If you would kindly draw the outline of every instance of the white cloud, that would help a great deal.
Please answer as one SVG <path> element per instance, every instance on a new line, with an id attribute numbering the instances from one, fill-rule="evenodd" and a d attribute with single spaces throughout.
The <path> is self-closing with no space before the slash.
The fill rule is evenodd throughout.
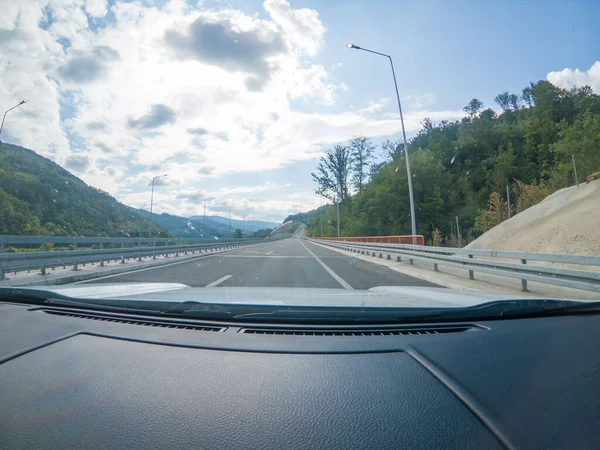
<path id="1" fill-rule="evenodd" d="M 335 76 L 311 60 L 323 45 L 326 29 L 314 9 L 293 9 L 287 0 L 265 0 L 263 19 L 230 8 L 218 11 L 173 0 L 160 9 L 151 2 L 131 2 L 119 0 L 110 3 L 111 21 L 106 23 L 109 3 L 103 0 L 14 0 L 4 3 L 0 21 L 0 105 L 12 105 L 27 97 L 29 103 L 10 112 L 1 138 L 24 146 L 76 171 L 82 179 L 135 206 L 147 206 L 147 183 L 155 173 L 170 173 L 166 186 L 158 195 L 172 195 L 172 201 L 164 201 L 172 213 L 189 211 L 185 202 L 172 194 L 184 186 L 192 192 L 209 190 L 206 186 L 229 175 L 231 186 L 216 191 L 215 195 L 246 197 L 259 192 L 269 193 L 265 177 L 269 170 L 318 157 L 325 147 L 358 135 L 381 137 L 400 132 L 400 124 L 394 115 L 384 116 L 385 98 L 345 113 L 333 112 L 338 94 L 348 89 L 341 79 L 342 65 L 336 64 Z M 463 111 L 433 111 L 430 107 L 435 98 L 427 93 L 419 102 L 408 100 L 405 118 L 407 132 L 418 131 L 424 116 L 436 120 L 461 118 Z M 294 187 L 287 187 L 284 196 L 238 205 L 251 211 L 285 215 L 299 201 L 293 197 Z M 234 172 L 255 172 L 259 178 L 254 186 L 236 185 Z M 307 193 L 305 203 L 315 197 Z M 295 108 L 300 101 L 303 113 Z"/>
<path id="2" fill-rule="evenodd" d="M 390 99 L 388 98 L 383 98 L 377 101 L 370 101 L 368 106 L 360 110 L 364 113 L 374 113 L 379 112 L 386 106 L 390 103 Z"/>
<path id="3" fill-rule="evenodd" d="M 310 9 L 292 9 L 288 0 L 265 0 L 264 4 L 265 10 L 269 13 L 274 23 L 284 31 L 284 35 L 290 46 L 294 47 L 298 47 L 305 51 L 309 56 L 313 56 L 317 51 L 321 44 L 326 30 L 321 22 L 317 11 Z"/>
<path id="4" fill-rule="evenodd" d="M 85 11 L 91 16 L 99 18 L 105 16 L 107 12 L 107 8 L 108 0 L 86 0 L 85 7 Z"/>
<path id="5" fill-rule="evenodd" d="M 573 70 L 573 69 L 566 68 L 561 71 L 555 72 L 550 72 L 547 76 L 548 81 L 557 86 L 564 88 L 581 87 L 588 84 L 595 92 L 600 94 L 600 61 L 596 61 L 589 69 L 582 72 L 578 69 Z"/>
<path id="6" fill-rule="evenodd" d="M 408 95 L 403 99 L 403 103 L 407 104 L 408 108 L 420 110 L 421 109 L 427 108 L 435 104 L 436 99 L 435 94 L 431 92 L 427 92 L 427 93 L 415 95 Z"/>

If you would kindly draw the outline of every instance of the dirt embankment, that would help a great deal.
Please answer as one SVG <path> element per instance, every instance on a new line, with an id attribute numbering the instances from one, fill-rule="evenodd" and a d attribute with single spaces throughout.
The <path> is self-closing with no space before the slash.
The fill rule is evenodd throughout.
<path id="1" fill-rule="evenodd" d="M 547 197 L 541 202 L 493 228 L 467 246 L 467 248 L 544 253 L 557 253 L 596 256 L 600 255 L 600 179 L 560 190 Z"/>

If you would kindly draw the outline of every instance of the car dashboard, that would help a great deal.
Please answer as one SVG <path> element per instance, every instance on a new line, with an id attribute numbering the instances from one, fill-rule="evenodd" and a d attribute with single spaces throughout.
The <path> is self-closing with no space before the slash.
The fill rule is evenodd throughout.
<path id="1" fill-rule="evenodd" d="M 600 444 L 600 317 L 592 315 L 476 322 L 363 326 L 316 326 L 230 323 L 180 319 L 1 303 L 0 308 L 0 378 L 2 389 L 0 415 L 0 448 L 334 448 L 486 448 L 598 448 Z"/>

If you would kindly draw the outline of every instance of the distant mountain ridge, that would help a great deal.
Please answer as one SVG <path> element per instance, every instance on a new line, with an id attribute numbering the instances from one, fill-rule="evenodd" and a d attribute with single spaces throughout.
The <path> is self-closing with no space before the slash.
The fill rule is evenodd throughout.
<path id="1" fill-rule="evenodd" d="M 147 237 L 151 226 L 155 237 L 170 237 L 169 233 L 133 211 L 102 190 L 90 186 L 57 164 L 31 150 L 22 147 L 0 142 L 0 234 L 25 235 L 90 236 L 134 237 Z"/>
<path id="2" fill-rule="evenodd" d="M 231 218 L 231 229 L 240 228 L 247 232 L 252 232 L 268 228 L 272 229 L 280 225 L 281 223 L 258 220 L 241 220 Z M 209 225 L 216 226 L 216 224 L 223 225 L 229 227 L 229 218 L 220 216 L 212 215 L 206 215 L 206 224 Z M 202 223 L 204 218 L 202 215 L 190 216 L 189 219 Z"/>
<path id="3" fill-rule="evenodd" d="M 164 213 L 159 214 L 153 213 L 152 218 L 153 222 L 177 237 L 202 238 L 200 237 L 224 239 L 225 238 L 233 238 L 236 228 L 242 229 L 246 236 L 259 230 L 270 229 L 277 227 L 279 223 L 256 220 L 243 221 L 231 218 L 231 227 L 228 218 L 220 216 L 206 216 L 206 224 L 204 227 L 204 216 L 200 215 L 185 217 Z M 131 208 L 134 212 L 145 217 L 149 217 L 150 213 L 143 209 Z"/>
<path id="4" fill-rule="evenodd" d="M 159 226 L 165 229 L 170 233 L 177 237 L 196 238 L 233 238 L 233 229 L 230 233 L 227 227 L 219 224 L 215 224 L 207 220 L 206 227 L 203 227 L 203 222 L 198 220 L 188 218 L 164 213 L 158 214 L 152 213 L 152 221 Z M 150 212 L 142 209 L 130 208 L 136 213 L 142 216 L 149 218 Z"/>

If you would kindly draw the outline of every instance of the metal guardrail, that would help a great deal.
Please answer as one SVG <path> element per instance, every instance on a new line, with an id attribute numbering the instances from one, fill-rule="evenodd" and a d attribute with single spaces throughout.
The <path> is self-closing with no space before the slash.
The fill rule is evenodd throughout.
<path id="1" fill-rule="evenodd" d="M 124 264 L 127 260 L 136 259 L 140 260 L 150 257 L 155 260 L 158 255 L 167 257 L 173 255 L 208 252 L 227 249 L 264 242 L 264 238 L 248 240 L 224 241 L 198 244 L 146 247 L 129 247 L 106 249 L 28 252 L 0 253 L 0 280 L 4 279 L 7 273 L 24 271 L 39 270 L 41 275 L 46 275 L 48 269 L 54 270 L 54 268 L 72 266 L 74 270 L 78 270 L 80 265 L 99 263 L 102 268 L 105 263 L 114 260 Z"/>
<path id="2" fill-rule="evenodd" d="M 320 240 L 323 239 L 333 241 L 355 242 L 368 243 L 378 243 L 420 245 L 424 245 L 424 235 L 393 235 L 391 236 L 374 236 L 352 237 L 335 237 L 321 238 L 316 237 L 312 239 Z"/>
<path id="3" fill-rule="evenodd" d="M 0 235 L 0 252 L 6 251 L 9 245 L 44 245 L 48 243 L 72 245 L 77 246 L 77 245 L 112 244 L 131 246 L 156 246 L 160 244 L 165 245 L 203 244 L 251 241 L 259 241 L 262 239 L 229 239 L 217 240 L 213 238 L 157 238 L 137 237 L 133 238 L 129 237 L 82 237 L 60 236 L 31 236 L 9 235 Z"/>
<path id="4" fill-rule="evenodd" d="M 383 258 L 385 254 L 387 259 L 394 257 L 400 262 L 404 256 L 412 265 L 413 260 L 423 260 L 432 262 L 433 269 L 437 271 L 439 265 L 446 265 L 461 269 L 468 270 L 470 280 L 474 278 L 474 272 L 480 272 L 507 277 L 521 279 L 521 291 L 527 291 L 527 282 L 531 281 L 590 291 L 600 292 L 600 272 L 550 266 L 530 265 L 527 261 L 540 261 L 552 263 L 594 266 L 600 266 L 600 256 L 585 256 L 558 254 L 501 251 L 474 249 L 419 246 L 415 245 L 344 242 L 319 239 L 314 241 L 322 244 Z M 484 257 L 511 259 L 519 260 L 519 263 L 490 260 Z"/>

